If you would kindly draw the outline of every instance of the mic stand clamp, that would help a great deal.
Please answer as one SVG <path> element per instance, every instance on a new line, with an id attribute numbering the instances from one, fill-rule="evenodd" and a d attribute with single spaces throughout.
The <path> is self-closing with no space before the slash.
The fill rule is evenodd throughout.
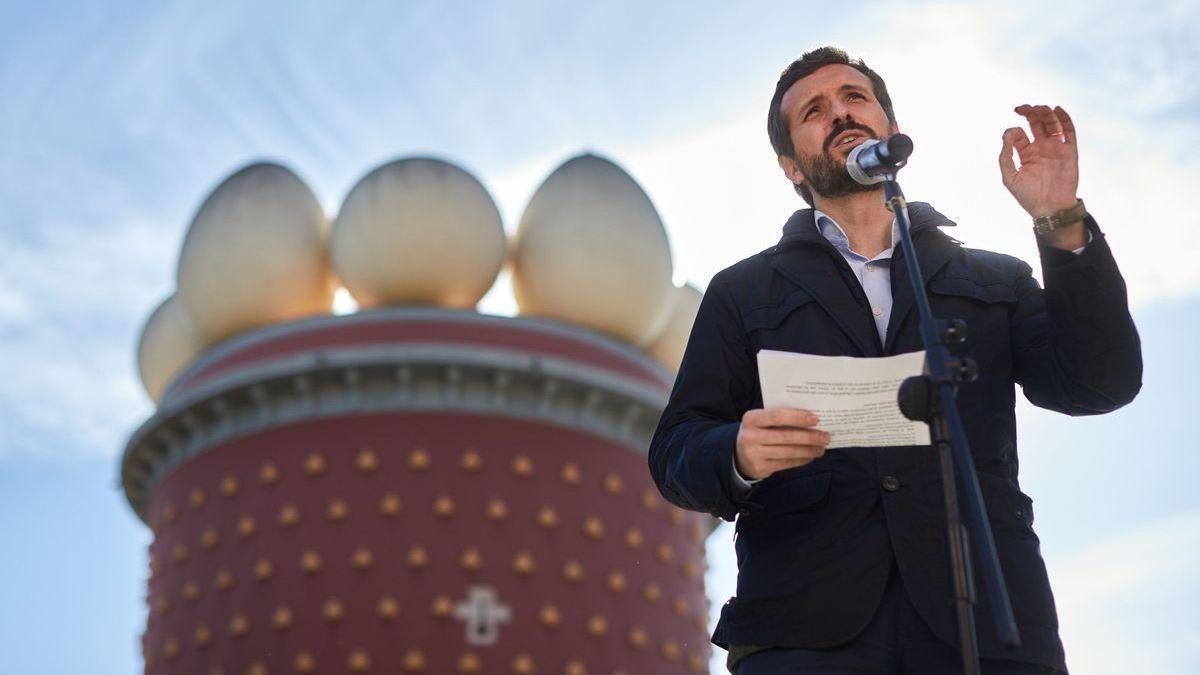
<path id="1" fill-rule="evenodd" d="M 895 215 L 904 257 L 920 318 L 920 328 L 925 351 L 925 373 L 903 380 L 898 395 L 898 402 L 903 415 L 912 420 L 929 424 L 932 444 L 939 452 L 946 517 L 947 535 L 963 671 L 967 675 L 980 674 L 974 618 L 975 586 L 972 575 L 970 534 L 974 534 L 980 561 L 980 569 L 993 611 L 993 621 L 1002 644 L 1011 649 L 1021 644 L 983 501 L 973 460 L 955 401 L 957 385 L 977 379 L 978 369 L 973 359 L 952 357 L 947 346 L 962 343 L 967 337 L 967 325 L 960 319 L 938 320 L 933 317 L 911 236 L 906 202 L 893 172 L 884 177 L 885 202 Z M 960 519 L 956 473 L 964 485 L 964 499 L 969 529 Z"/>

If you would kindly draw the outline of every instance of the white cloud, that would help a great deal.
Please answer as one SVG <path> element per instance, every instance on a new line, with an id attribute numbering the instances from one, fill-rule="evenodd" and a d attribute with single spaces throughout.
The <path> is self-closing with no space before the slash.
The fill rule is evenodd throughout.
<path id="1" fill-rule="evenodd" d="M 42 232 L 39 240 L 25 240 L 13 234 L 0 235 L 0 244 L 5 251 L 0 283 L 12 291 L 4 294 L 19 311 L 0 313 L 0 333 L 4 341 L 4 380 L 0 387 L 0 456 L 20 452 L 44 457 L 111 456 L 118 452 L 133 424 L 151 410 L 137 378 L 133 350 L 142 324 L 168 287 L 175 260 L 161 256 L 175 244 L 177 231 L 136 220 L 121 220 L 91 229 L 51 228 Z"/>
<path id="2" fill-rule="evenodd" d="M 1200 580 L 1195 571 L 1200 568 L 1200 511 L 1192 511 L 1156 522 L 1135 531 L 1117 534 L 1071 555 L 1048 558 L 1047 564 L 1055 589 L 1061 628 L 1060 633 L 1072 671 L 1094 675 L 1141 673 L 1167 675 L 1195 673 L 1200 666 L 1200 616 L 1195 609 L 1200 597 Z"/>
<path id="3" fill-rule="evenodd" d="M 1022 102 L 1059 104 L 1071 112 L 1079 132 L 1081 172 L 1080 194 L 1107 234 L 1135 302 L 1200 292 L 1200 266 L 1163 263 L 1167 246 L 1172 260 L 1190 260 L 1200 255 L 1200 228 L 1192 214 L 1191 188 L 1200 182 L 1200 162 L 1181 160 L 1171 139 L 1185 123 L 1149 123 L 1119 103 L 1131 93 L 1093 80 L 1082 82 L 1067 69 L 1047 67 L 1035 49 L 1045 38 L 1042 33 L 1023 34 L 1026 25 L 997 10 L 937 3 L 894 10 L 837 37 L 887 78 L 901 127 L 916 140 L 917 150 L 901 179 L 909 199 L 929 202 L 961 225 L 953 234 L 968 245 L 1017 255 L 1039 267 L 1029 218 L 1001 185 L 997 163 L 1003 129 L 1024 123 L 1011 109 Z M 668 226 L 679 274 L 704 284 L 718 270 L 773 243 L 791 210 L 805 206 L 791 191 L 774 162 L 765 134 L 765 108 L 773 82 L 766 82 L 761 100 L 749 101 L 739 116 L 704 130 L 642 146 L 622 148 L 618 156 L 648 190 Z M 1149 82 L 1169 77 L 1173 63 L 1157 63 L 1162 70 L 1144 73 Z M 853 43 L 870 46 L 856 52 Z"/>
<path id="4" fill-rule="evenodd" d="M 1076 552 L 1047 559 L 1060 621 L 1060 633 L 1072 672 L 1093 675 L 1127 675 L 1131 673 L 1154 673 L 1158 675 L 1186 675 L 1200 668 L 1200 616 L 1193 609 L 1200 600 L 1200 579 L 1195 572 L 1200 566 L 1200 510 L 1161 520 L 1131 532 L 1116 534 Z M 710 630 L 715 627 L 722 602 L 735 593 L 737 568 L 733 552 L 733 526 L 725 523 L 711 535 L 706 546 L 710 565 L 705 584 L 713 605 L 710 612 Z M 710 672 L 724 673 L 725 651 L 715 648 Z"/>

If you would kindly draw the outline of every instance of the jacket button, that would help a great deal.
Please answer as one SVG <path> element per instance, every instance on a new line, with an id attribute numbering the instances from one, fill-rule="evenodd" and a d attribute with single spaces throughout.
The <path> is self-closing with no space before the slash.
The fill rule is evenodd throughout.
<path id="1" fill-rule="evenodd" d="M 900 481 L 896 476 L 888 475 L 882 478 L 882 485 L 884 489 L 890 492 L 894 492 L 898 490 L 900 485 Z"/>

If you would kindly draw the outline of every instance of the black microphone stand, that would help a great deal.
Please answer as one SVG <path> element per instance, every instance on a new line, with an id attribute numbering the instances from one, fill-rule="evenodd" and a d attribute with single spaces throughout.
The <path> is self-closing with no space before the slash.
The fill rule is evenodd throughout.
<path id="1" fill-rule="evenodd" d="M 955 401 L 957 385 L 977 378 L 977 366 L 971 359 L 951 357 L 947 345 L 965 341 L 966 325 L 962 320 L 941 321 L 933 317 L 911 236 L 906 202 L 893 170 L 884 175 L 885 202 L 895 215 L 902 248 L 920 319 L 920 328 L 925 351 L 925 367 L 922 375 L 907 378 L 901 385 L 898 397 L 901 410 L 906 417 L 929 424 L 932 441 L 939 451 L 947 525 L 947 538 L 952 571 L 963 672 L 967 675 L 978 675 L 980 671 L 973 611 L 975 588 L 971 572 L 971 547 L 968 529 L 961 523 L 955 477 L 955 467 L 964 485 L 968 521 L 979 551 L 982 572 L 1002 644 L 1011 649 L 1021 644 L 981 493 L 975 467 Z"/>

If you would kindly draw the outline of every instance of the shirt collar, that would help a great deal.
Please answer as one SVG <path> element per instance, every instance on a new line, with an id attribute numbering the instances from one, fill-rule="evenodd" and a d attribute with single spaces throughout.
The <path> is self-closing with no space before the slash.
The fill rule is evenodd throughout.
<path id="1" fill-rule="evenodd" d="M 814 222 L 820 234 L 844 255 L 851 254 L 866 260 L 864 256 L 850 249 L 847 236 L 842 228 L 830 217 L 818 209 L 814 209 Z M 893 218 L 891 237 L 891 243 L 889 247 L 870 260 L 891 259 L 896 245 L 900 237 L 898 223 Z"/>

